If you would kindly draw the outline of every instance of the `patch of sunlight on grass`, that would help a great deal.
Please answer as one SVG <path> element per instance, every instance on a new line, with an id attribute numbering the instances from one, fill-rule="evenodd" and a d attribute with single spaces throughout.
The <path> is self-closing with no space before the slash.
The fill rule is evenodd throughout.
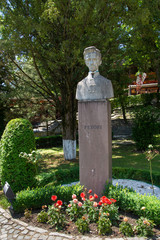
<path id="1" fill-rule="evenodd" d="M 123 156 L 113 155 L 112 154 L 112 158 L 123 158 Z"/>
<path id="2" fill-rule="evenodd" d="M 52 148 L 48 149 L 39 149 L 39 153 L 43 155 L 43 154 L 48 155 L 56 155 L 54 154 L 58 155 L 63 154 L 63 149 L 61 148 Z"/>

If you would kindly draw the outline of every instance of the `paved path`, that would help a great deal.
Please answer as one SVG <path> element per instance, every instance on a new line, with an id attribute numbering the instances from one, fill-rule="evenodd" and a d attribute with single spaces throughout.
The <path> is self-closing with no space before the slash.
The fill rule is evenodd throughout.
<path id="1" fill-rule="evenodd" d="M 15 219 L 10 215 L 8 210 L 4 210 L 0 207 L 0 240 L 15 240 L 13 239 L 20 240 L 69 240 L 103 240 L 128 240 L 143 240 L 146 238 L 136 238 L 138 237 L 130 238 L 116 238 L 112 239 L 105 237 L 107 238 L 96 237 L 76 236 L 78 237 L 65 234 L 61 234 L 56 232 L 49 232 L 46 230 L 39 228 L 31 226 L 30 225 L 19 220 Z"/>

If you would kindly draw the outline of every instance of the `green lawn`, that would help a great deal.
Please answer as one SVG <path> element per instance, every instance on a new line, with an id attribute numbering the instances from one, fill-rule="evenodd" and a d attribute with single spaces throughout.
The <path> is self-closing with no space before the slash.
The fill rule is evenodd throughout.
<path id="1" fill-rule="evenodd" d="M 117 144 L 116 141 L 113 141 L 112 154 L 112 166 L 115 167 L 122 167 L 133 168 L 138 169 L 149 170 L 149 163 L 146 159 L 145 153 L 137 152 L 135 147 L 133 144 L 127 145 Z M 154 172 L 160 172 L 160 155 L 153 159 L 152 162 L 152 167 Z"/>
<path id="2" fill-rule="evenodd" d="M 147 170 L 149 170 L 149 165 L 148 161 L 147 161 L 144 153 L 138 152 L 137 152 L 134 144 L 130 143 L 129 145 L 127 141 L 121 141 L 113 140 L 112 143 L 112 166 L 115 167 L 123 167 Z M 43 155 L 42 159 L 39 164 L 39 169 L 40 173 L 43 172 L 49 172 L 55 169 L 56 168 L 67 168 L 70 166 L 74 166 L 79 164 L 78 159 L 78 152 L 79 150 L 77 148 L 77 158 L 75 162 L 65 161 L 63 155 L 63 151 L 62 147 L 56 148 L 58 147 L 53 147 L 55 148 L 47 149 L 40 149 L 39 152 Z M 152 163 L 153 171 L 156 172 L 160 172 L 160 155 L 153 159 Z M 157 145 L 155 149 L 160 150 Z"/>

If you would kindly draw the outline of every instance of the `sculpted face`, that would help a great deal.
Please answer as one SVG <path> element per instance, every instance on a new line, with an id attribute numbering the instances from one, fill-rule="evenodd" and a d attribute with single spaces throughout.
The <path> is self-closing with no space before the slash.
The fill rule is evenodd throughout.
<path id="1" fill-rule="evenodd" d="M 89 69 L 89 71 L 93 72 L 97 70 L 98 70 L 98 68 L 101 64 L 101 58 L 100 53 L 94 50 L 95 49 L 90 49 L 90 51 L 86 51 L 84 54 L 84 57 L 86 65 Z"/>

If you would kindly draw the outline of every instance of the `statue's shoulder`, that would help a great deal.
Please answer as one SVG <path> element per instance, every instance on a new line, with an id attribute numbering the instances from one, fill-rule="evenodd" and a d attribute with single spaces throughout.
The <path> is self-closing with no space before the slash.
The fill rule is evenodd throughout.
<path id="1" fill-rule="evenodd" d="M 97 75 L 98 80 L 108 83 L 111 82 L 110 80 L 103 76 L 99 74 L 98 77 Z"/>
<path id="2" fill-rule="evenodd" d="M 78 86 L 81 86 L 85 84 L 87 80 L 87 77 L 85 77 L 85 78 L 81 80 L 78 84 Z"/>

